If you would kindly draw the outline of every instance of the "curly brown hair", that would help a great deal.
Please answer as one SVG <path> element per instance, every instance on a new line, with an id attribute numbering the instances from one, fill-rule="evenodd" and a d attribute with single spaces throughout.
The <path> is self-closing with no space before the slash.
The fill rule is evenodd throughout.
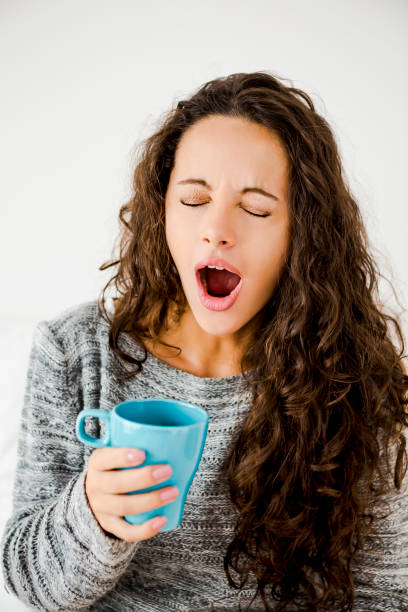
<path id="1" fill-rule="evenodd" d="M 209 81 L 165 114 L 158 131 L 142 142 L 142 150 L 133 177 L 133 197 L 119 209 L 122 228 L 119 257 L 101 265 L 100 271 L 118 265 L 117 273 L 106 284 L 98 301 L 99 314 L 110 322 L 109 345 L 119 358 L 137 366 L 133 372 L 123 367 L 124 379 L 139 374 L 148 352 L 142 338 L 158 339 L 172 305 L 178 322 L 188 304 L 165 238 L 165 196 L 178 142 L 185 131 L 197 121 L 212 114 L 245 118 L 271 129 L 282 141 L 290 162 L 288 203 L 291 223 L 291 247 L 273 296 L 255 317 L 257 333 L 241 358 L 241 369 L 252 396 L 251 410 L 225 463 L 232 503 L 239 512 L 233 540 L 227 548 L 223 564 L 230 586 L 242 589 L 250 572 L 254 572 L 265 609 L 270 611 L 265 592 L 269 587 L 271 598 L 280 602 L 278 610 L 285 611 L 303 595 L 307 610 L 338 609 L 350 611 L 355 597 L 351 563 L 378 517 L 374 512 L 374 502 L 393 488 L 400 490 L 407 468 L 406 438 L 403 432 L 408 425 L 408 378 L 404 360 L 404 340 L 398 319 L 382 311 L 378 294 L 379 269 L 370 251 L 359 207 L 344 179 L 338 148 L 328 122 L 317 113 L 309 95 L 265 71 L 238 73 Z M 145 350 L 145 359 L 138 360 L 123 352 L 118 345 L 120 331 L 129 331 Z M 114 313 L 107 312 L 105 292 L 113 281 L 120 296 Z M 393 322 L 401 347 L 397 353 L 387 322 Z M 230 567 L 240 575 L 240 585 L 233 582 Z M 390 450 L 396 451 L 395 467 L 391 462 Z"/>

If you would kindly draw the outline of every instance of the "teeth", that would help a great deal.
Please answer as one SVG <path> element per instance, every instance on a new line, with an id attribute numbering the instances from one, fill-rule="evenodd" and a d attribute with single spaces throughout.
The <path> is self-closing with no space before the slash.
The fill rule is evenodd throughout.
<path id="1" fill-rule="evenodd" d="M 222 270 L 226 269 L 226 268 L 215 266 L 211 266 L 209 265 L 206 267 L 214 269 Z"/>

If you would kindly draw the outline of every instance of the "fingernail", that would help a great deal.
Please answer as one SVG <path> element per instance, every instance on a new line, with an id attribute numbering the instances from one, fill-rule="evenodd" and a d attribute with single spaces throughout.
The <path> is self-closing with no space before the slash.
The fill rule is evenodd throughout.
<path id="1" fill-rule="evenodd" d="M 164 526 L 167 522 L 167 518 L 165 517 L 160 517 L 153 521 L 152 525 L 153 529 L 158 529 Z"/>
<path id="2" fill-rule="evenodd" d="M 143 451 L 139 450 L 133 450 L 135 451 L 130 451 L 128 454 L 128 460 L 133 463 L 139 463 L 145 460 L 145 454 Z"/>
<path id="3" fill-rule="evenodd" d="M 170 465 L 165 465 L 167 466 L 162 466 L 152 471 L 152 474 L 153 478 L 158 479 L 164 478 L 170 476 L 172 472 L 172 469 Z"/>
<path id="4" fill-rule="evenodd" d="M 178 493 L 178 491 L 177 487 L 172 487 L 169 489 L 168 489 L 159 495 L 162 500 L 168 500 L 177 497 Z"/>

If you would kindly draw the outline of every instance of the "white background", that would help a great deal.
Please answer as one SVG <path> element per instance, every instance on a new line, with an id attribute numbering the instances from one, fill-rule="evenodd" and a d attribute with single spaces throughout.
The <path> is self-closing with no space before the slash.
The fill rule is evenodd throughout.
<path id="1" fill-rule="evenodd" d="M 396 303 L 390 287 L 379 279 L 384 303 L 400 315 L 406 339 L 407 314 L 400 311 L 408 305 L 407 229 L 408 105 L 408 3 L 404 0 L 369 0 L 195 1 L 80 0 L 0 0 L 0 175 L 0 256 L 3 291 L 0 305 L 2 412 L 4 431 L 7 418 L 16 430 L 32 326 L 70 306 L 97 297 L 113 271 L 99 272 L 98 267 L 110 257 L 118 235 L 118 210 L 129 194 L 137 143 L 156 129 L 161 114 L 208 80 L 235 72 L 266 70 L 292 80 L 293 85 L 305 90 L 334 130 L 342 157 L 346 176 L 363 212 L 372 248 L 383 274 L 393 282 L 400 304 Z M 15 598 L 5 595 L 2 611 L 25 609 Z M 3 493 L 3 512 L 10 512 L 9 480 Z M 2 449 L 10 449 L 11 440 L 2 440 Z"/>

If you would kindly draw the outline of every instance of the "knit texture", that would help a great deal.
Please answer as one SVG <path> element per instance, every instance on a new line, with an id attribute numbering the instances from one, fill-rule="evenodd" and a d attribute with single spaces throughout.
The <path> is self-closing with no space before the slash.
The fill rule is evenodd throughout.
<path id="1" fill-rule="evenodd" d="M 13 512 L 7 523 L 1 540 L 1 560 L 6 590 L 34 609 L 50 611 L 90 610 L 111 612 L 218 611 L 244 611 L 256 592 L 256 582 L 252 577 L 241 592 L 229 587 L 222 561 L 228 544 L 232 540 L 236 514 L 229 500 L 227 484 L 221 466 L 250 409 L 250 393 L 242 388 L 243 375 L 220 378 L 202 378 L 175 368 L 148 353 L 142 372 L 125 383 L 118 378 L 123 366 L 111 350 L 108 342 L 109 324 L 99 315 L 96 300 L 71 307 L 52 320 L 39 322 L 34 330 L 21 417 L 13 495 Z M 95 450 L 78 441 L 75 432 L 76 415 L 84 408 L 110 408 L 127 399 L 159 397 L 188 401 L 204 408 L 209 416 L 207 439 L 199 466 L 186 498 L 182 522 L 178 528 L 139 542 L 128 542 L 109 536 L 98 523 L 89 505 L 85 490 L 85 478 L 89 456 Z M 408 610 L 408 496 L 406 479 L 404 489 L 389 496 L 391 515 L 384 520 L 377 535 L 379 554 L 359 553 L 353 566 L 356 593 L 354 611 L 400 612 Z M 118 343 L 129 354 L 143 358 L 144 351 L 129 334 L 123 332 Z M 104 430 L 97 419 L 86 419 L 85 432 L 99 438 Z M 249 611 L 262 612 L 264 607 L 258 594 Z"/>

